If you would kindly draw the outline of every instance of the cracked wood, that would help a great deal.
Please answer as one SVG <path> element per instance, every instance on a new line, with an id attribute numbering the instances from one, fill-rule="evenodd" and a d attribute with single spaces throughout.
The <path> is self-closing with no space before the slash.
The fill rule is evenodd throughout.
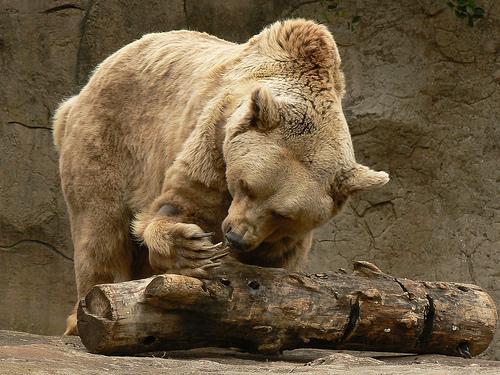
<path id="1" fill-rule="evenodd" d="M 81 302 L 78 313 L 78 328 L 83 342 L 90 352 L 109 354 L 129 354 L 147 351 L 185 349 L 207 346 L 236 347 L 249 352 L 276 353 L 289 349 L 305 347 L 413 353 L 434 353 L 459 356 L 477 355 L 486 349 L 493 337 L 496 326 L 496 308 L 490 296 L 476 286 L 456 283 L 424 282 L 395 278 L 384 273 L 373 264 L 366 262 L 355 262 L 353 275 L 344 272 L 312 274 L 292 273 L 282 269 L 263 268 L 231 262 L 222 265 L 209 281 L 180 275 L 166 274 L 142 280 L 95 286 Z"/>

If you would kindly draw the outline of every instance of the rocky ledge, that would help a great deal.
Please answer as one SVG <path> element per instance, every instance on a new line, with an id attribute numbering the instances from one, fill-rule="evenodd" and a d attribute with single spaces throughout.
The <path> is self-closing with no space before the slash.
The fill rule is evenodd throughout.
<path id="1" fill-rule="evenodd" d="M 398 374 L 500 374 L 500 362 L 475 359 L 466 359 L 434 355 L 396 355 L 368 353 L 341 352 L 322 350 L 297 350 L 285 352 L 282 356 L 271 358 L 243 353 L 231 350 L 208 348 L 186 351 L 151 353 L 134 357 L 110 357 L 88 353 L 77 337 L 42 336 L 19 332 L 0 330 L 0 374 L 6 375 L 19 374 L 69 374 L 73 375 L 86 374 L 129 374 L 133 373 L 150 374 L 180 373 L 185 374 L 258 374 L 262 373 L 279 374 L 301 373 L 308 374 Z"/>

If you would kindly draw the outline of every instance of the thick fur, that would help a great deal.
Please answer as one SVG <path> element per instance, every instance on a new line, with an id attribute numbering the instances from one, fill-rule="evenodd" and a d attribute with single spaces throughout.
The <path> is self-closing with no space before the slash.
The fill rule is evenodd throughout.
<path id="1" fill-rule="evenodd" d="M 274 23 L 244 44 L 234 44 L 203 33 L 184 31 L 150 34 L 122 48 L 103 62 L 80 93 L 59 106 L 54 122 L 54 141 L 60 152 L 60 175 L 71 222 L 78 296 L 82 298 L 95 284 L 127 280 L 167 271 L 202 270 L 209 262 L 211 241 L 203 232 L 215 232 L 213 242 L 222 240 L 224 232 L 235 231 L 249 244 L 249 251 L 233 254 L 242 261 L 258 265 L 298 268 L 311 247 L 312 230 L 330 219 L 354 191 L 384 184 L 388 181 L 387 175 L 356 164 L 349 131 L 340 106 L 344 85 L 340 58 L 333 38 L 326 28 L 311 21 L 298 19 Z M 67 333 L 76 333 L 75 314 L 68 319 Z"/>

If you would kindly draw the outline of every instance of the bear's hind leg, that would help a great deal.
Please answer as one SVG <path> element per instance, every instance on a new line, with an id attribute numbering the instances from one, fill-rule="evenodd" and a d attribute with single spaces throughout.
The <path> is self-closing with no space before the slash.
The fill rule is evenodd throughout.
<path id="1" fill-rule="evenodd" d="M 71 224 L 74 247 L 74 260 L 77 289 L 77 302 L 67 320 L 66 335 L 78 335 L 76 313 L 79 301 L 87 294 L 92 287 L 98 284 L 131 280 L 132 268 L 132 243 L 130 239 L 128 226 L 129 218 L 124 215 L 112 215 L 104 210 L 106 206 L 102 205 L 99 210 L 82 212 L 76 215 L 71 215 Z"/>

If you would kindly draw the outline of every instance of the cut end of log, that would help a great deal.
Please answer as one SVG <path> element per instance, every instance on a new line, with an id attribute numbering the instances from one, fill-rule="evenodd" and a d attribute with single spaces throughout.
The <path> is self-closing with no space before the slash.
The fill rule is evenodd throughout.
<path id="1" fill-rule="evenodd" d="M 112 319 L 113 317 L 111 304 L 109 299 L 101 289 L 94 287 L 88 294 L 84 299 L 85 305 L 86 310 L 87 309 L 88 313 L 96 317 L 106 319 Z"/>
<path id="2" fill-rule="evenodd" d="M 98 287 L 94 287 L 80 302 L 77 313 L 78 319 L 78 331 L 84 345 L 90 352 L 99 353 L 101 344 L 108 334 L 107 324 L 108 325 L 113 323 L 113 314 L 110 300 L 106 295 L 104 291 Z"/>

